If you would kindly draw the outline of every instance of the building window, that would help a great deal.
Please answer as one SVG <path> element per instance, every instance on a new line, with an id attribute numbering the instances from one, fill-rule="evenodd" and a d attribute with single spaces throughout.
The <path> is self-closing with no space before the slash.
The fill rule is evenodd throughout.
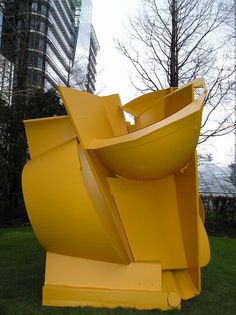
<path id="1" fill-rule="evenodd" d="M 48 7 L 45 6 L 45 5 L 34 2 L 32 2 L 32 7 L 31 5 L 32 11 L 44 14 L 45 15 L 47 15 L 48 11 Z"/>
<path id="2" fill-rule="evenodd" d="M 42 32 L 44 33 L 46 29 L 45 21 L 44 23 L 43 21 L 36 19 L 38 18 L 33 17 L 31 20 L 31 28 Z"/>
<path id="3" fill-rule="evenodd" d="M 37 34 L 35 34 L 31 33 L 30 38 L 30 47 L 33 48 L 41 50 L 44 50 L 45 42 L 42 37 L 41 37 Z"/>
<path id="4" fill-rule="evenodd" d="M 41 57 L 37 57 L 37 65 L 40 69 L 41 68 L 43 67 L 43 58 Z"/>
<path id="5" fill-rule="evenodd" d="M 46 6 L 42 5 L 41 6 L 41 13 L 45 15 L 47 15 L 48 11 L 48 8 Z"/>
<path id="6" fill-rule="evenodd" d="M 26 5 L 23 1 L 19 3 L 19 12 L 21 13 L 26 12 L 27 8 L 27 6 Z M 15 7 L 13 10 L 15 11 Z"/>
<path id="7" fill-rule="evenodd" d="M 43 50 L 45 45 L 44 40 L 41 38 L 39 38 L 38 43 L 38 48 L 41 50 Z"/>
<path id="8" fill-rule="evenodd" d="M 37 11 L 38 9 L 38 4 L 36 2 L 32 2 L 32 6 L 30 7 L 32 7 L 32 11 Z"/>
<path id="9" fill-rule="evenodd" d="M 36 70 L 29 70 L 28 73 L 27 77 L 27 81 L 28 85 L 41 86 L 42 84 L 42 74 Z"/>
<path id="10" fill-rule="evenodd" d="M 17 30 L 21 30 L 22 28 L 22 26 L 23 24 L 21 19 L 17 21 Z"/>
<path id="11" fill-rule="evenodd" d="M 30 53 L 28 58 L 29 66 L 37 67 L 39 68 L 43 68 L 43 58 L 36 53 Z"/>
<path id="12" fill-rule="evenodd" d="M 34 71 L 33 74 L 33 80 L 32 84 L 35 85 L 41 85 L 42 79 L 42 77 L 40 73 Z"/>

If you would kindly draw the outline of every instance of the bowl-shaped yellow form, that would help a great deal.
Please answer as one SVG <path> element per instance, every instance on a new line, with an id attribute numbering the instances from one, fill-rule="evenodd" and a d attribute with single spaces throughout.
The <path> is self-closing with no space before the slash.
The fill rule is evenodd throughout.
<path id="1" fill-rule="evenodd" d="M 143 180 L 158 179 L 176 173 L 186 166 L 190 159 L 196 146 L 200 132 L 203 96 L 187 106 L 183 109 L 159 122 L 129 134 L 109 139 L 95 139 L 87 148 L 95 150 L 99 160 L 116 173 L 121 176 L 132 179 Z"/>
<path id="2" fill-rule="evenodd" d="M 204 99 L 206 92 L 203 79 L 198 79 L 178 89 L 168 89 L 147 94 L 138 98 L 122 107 L 123 110 L 134 115 L 135 121 L 134 126 L 130 126 L 126 132 L 124 129 L 124 118 L 120 116 L 115 123 L 120 129 L 120 134 L 115 134 L 108 129 L 113 127 L 114 122 L 110 120 L 111 114 L 108 112 L 112 110 L 105 107 L 108 127 L 103 123 L 99 122 L 99 126 L 97 126 L 96 117 L 99 121 L 99 114 L 86 104 L 73 104 L 66 100 L 68 92 L 72 92 L 67 88 L 60 88 L 62 96 L 65 96 L 65 104 L 77 131 L 78 131 L 78 136 L 87 150 L 94 150 L 100 161 L 108 168 L 120 176 L 131 179 L 144 180 L 159 179 L 175 173 L 184 168 L 190 160 L 196 147 L 200 132 L 202 111 Z M 194 101 L 194 89 L 200 87 L 204 88 L 202 94 Z M 89 111 L 95 118 L 91 126 L 86 119 Z M 95 130 L 100 129 L 105 129 L 101 134 L 91 132 L 91 129 Z M 79 107 L 84 105 L 87 109 L 80 110 Z"/>

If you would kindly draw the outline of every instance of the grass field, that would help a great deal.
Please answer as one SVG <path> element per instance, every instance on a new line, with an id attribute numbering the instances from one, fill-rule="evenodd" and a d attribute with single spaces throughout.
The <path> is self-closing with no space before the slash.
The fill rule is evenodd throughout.
<path id="1" fill-rule="evenodd" d="M 44 251 L 36 240 L 30 227 L 25 228 L 18 228 L 0 229 L 0 315 L 112 315 L 157 315 L 161 314 L 184 315 L 236 315 L 236 240 L 223 238 L 210 237 L 212 258 L 208 267 L 203 269 L 202 280 L 202 292 L 199 297 L 183 303 L 181 311 L 169 311 L 164 313 L 156 310 L 148 311 L 139 311 L 132 309 L 123 309 L 119 308 L 115 309 L 69 308 L 41 307 L 41 288 L 43 284 L 44 274 Z"/>

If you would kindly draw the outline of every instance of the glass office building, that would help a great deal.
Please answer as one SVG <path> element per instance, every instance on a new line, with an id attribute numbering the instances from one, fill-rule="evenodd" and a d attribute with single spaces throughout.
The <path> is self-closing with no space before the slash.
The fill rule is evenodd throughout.
<path id="1" fill-rule="evenodd" d="M 1 37 L 3 22 L 3 17 L 4 9 L 5 5 L 2 3 L 0 3 L 0 45 L 1 43 Z"/>
<path id="2" fill-rule="evenodd" d="M 90 92 L 94 92 L 95 91 L 96 71 L 96 61 L 97 53 L 99 49 L 99 44 L 96 35 L 95 31 L 92 25 L 91 24 L 90 35 L 90 40 L 89 57 L 88 61 L 87 72 L 86 76 L 87 80 L 86 90 Z"/>
<path id="3" fill-rule="evenodd" d="M 70 86 L 71 76 L 73 72 L 75 62 L 78 55 L 79 43 L 86 46 L 86 49 L 81 48 L 83 51 L 81 59 L 87 60 L 87 64 L 79 74 L 82 78 L 87 77 L 90 68 L 88 64 L 90 60 L 89 56 L 84 57 L 86 51 L 90 52 L 90 41 L 91 33 L 84 29 L 84 19 L 86 15 L 86 23 L 91 26 L 91 15 L 92 5 L 90 0 L 13 0 L 9 0 L 6 5 L 5 20 L 16 26 L 16 33 L 18 34 L 17 47 L 13 57 L 11 46 L 9 43 L 9 35 L 4 37 L 4 34 L 14 33 L 13 28 L 10 33 L 8 28 L 3 26 L 3 38 L 5 38 L 3 50 L 4 54 L 9 57 L 15 63 L 14 80 L 13 84 L 15 89 L 26 90 L 34 88 L 46 88 L 54 87 L 58 85 L 65 85 Z M 88 85 L 84 85 L 76 87 L 87 90 Z M 90 92 L 94 91 L 94 80 L 93 85 L 93 89 L 89 87 Z M 87 40 L 85 45 L 84 37 Z M 87 42 L 89 42 L 89 46 L 87 48 Z"/>
<path id="4" fill-rule="evenodd" d="M 78 19 L 76 24 L 78 27 L 76 35 L 76 42 L 74 56 L 74 64 L 72 68 L 72 74 L 70 82 L 71 85 L 90 92 L 94 92 L 95 88 L 96 68 L 96 58 L 99 47 L 98 41 L 93 27 L 91 23 L 92 15 L 92 4 L 91 0 L 81 0 L 83 1 L 78 1 L 81 6 L 80 9 Z"/>
<path id="5" fill-rule="evenodd" d="M 5 57 L 0 50 L 0 98 L 7 102 L 7 103 L 11 103 L 12 95 L 12 88 L 13 78 L 14 64 Z M 5 8 L 5 4 L 0 2 L 0 48 L 2 45 L 2 34 L 3 20 Z"/>

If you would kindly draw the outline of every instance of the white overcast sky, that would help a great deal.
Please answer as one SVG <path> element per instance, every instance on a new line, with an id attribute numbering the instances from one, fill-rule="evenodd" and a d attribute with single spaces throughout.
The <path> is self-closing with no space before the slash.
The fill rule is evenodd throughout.
<path id="1" fill-rule="evenodd" d="M 121 38 L 125 36 L 125 30 L 124 26 L 128 19 L 128 17 L 135 13 L 138 9 L 142 0 L 93 0 L 93 23 L 100 46 L 100 51 L 98 52 L 97 63 L 98 76 L 96 85 L 99 95 L 119 94 L 121 98 L 122 104 L 124 104 L 133 98 L 137 97 L 137 93 L 131 83 L 129 78 L 132 74 L 132 69 L 124 57 L 115 49 L 114 38 Z M 232 134 L 227 136 L 214 138 L 205 145 L 203 145 L 197 150 L 203 153 L 213 153 L 214 162 L 226 164 L 229 164 L 233 162 L 234 142 L 234 136 Z"/>
<path id="2" fill-rule="evenodd" d="M 124 25 L 130 15 L 132 15 L 138 8 L 139 0 L 93 0 L 93 23 L 100 46 L 100 50 L 97 59 L 97 66 L 98 74 L 96 86 L 97 88 L 97 92 L 101 95 L 105 95 L 118 93 L 120 96 L 123 104 L 137 96 L 136 92 L 131 83 L 129 77 L 131 70 L 124 56 L 119 53 L 115 47 L 114 38 L 122 38 L 125 32 Z"/>

